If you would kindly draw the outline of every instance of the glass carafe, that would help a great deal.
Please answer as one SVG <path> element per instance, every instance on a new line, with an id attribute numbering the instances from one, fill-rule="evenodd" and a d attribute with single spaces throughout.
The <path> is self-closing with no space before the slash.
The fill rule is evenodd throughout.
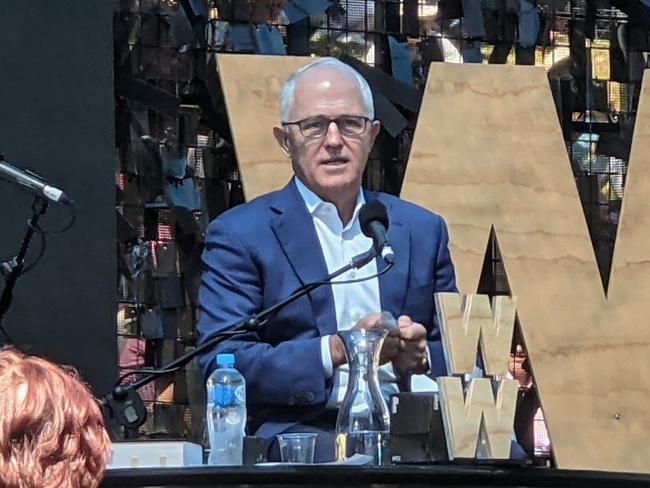
<path id="1" fill-rule="evenodd" d="M 378 373 L 380 352 L 387 330 L 352 329 L 338 332 L 343 341 L 349 366 L 349 379 L 346 392 L 338 414 L 336 425 L 336 460 L 342 460 L 356 453 L 372 456 L 374 460 L 371 465 L 387 465 L 390 418 L 388 408 L 379 388 Z"/>

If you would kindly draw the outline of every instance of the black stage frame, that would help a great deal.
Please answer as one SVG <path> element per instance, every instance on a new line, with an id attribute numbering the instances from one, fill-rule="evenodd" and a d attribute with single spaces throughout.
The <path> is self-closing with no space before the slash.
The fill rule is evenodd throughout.
<path id="1" fill-rule="evenodd" d="M 355 486 L 371 486 L 375 488 L 385 488 L 402 486 L 417 487 L 444 487 L 449 486 L 472 487 L 492 486 L 509 487 L 589 487 L 593 488 L 634 487 L 650 487 L 650 475 L 596 471 L 571 470 L 539 467 L 469 465 L 401 466 L 384 467 L 346 466 L 306 466 L 278 465 L 273 466 L 217 467 L 202 466 L 181 468 L 138 468 L 109 470 L 101 486 L 105 488 L 130 487 L 222 487 L 245 487 L 262 486 L 266 488 L 286 486 L 336 487 Z"/>

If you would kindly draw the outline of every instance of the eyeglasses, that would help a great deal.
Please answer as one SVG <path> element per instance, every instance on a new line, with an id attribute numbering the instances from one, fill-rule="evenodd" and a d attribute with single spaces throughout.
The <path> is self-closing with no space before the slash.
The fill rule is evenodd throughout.
<path id="1" fill-rule="evenodd" d="M 372 121 L 368 118 L 363 116 L 344 115 L 336 118 L 330 118 L 322 116 L 311 117 L 293 122 L 283 122 L 281 126 L 297 125 L 302 135 L 309 138 L 321 138 L 326 135 L 330 125 L 333 121 L 336 124 L 340 133 L 345 136 L 357 136 L 363 134 L 367 129 L 368 123 Z"/>

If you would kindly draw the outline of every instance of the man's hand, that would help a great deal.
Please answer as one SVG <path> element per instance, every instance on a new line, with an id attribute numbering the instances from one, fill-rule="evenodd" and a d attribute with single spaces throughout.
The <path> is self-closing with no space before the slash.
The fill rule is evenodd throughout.
<path id="1" fill-rule="evenodd" d="M 403 315 L 398 318 L 399 333 L 398 350 L 396 355 L 393 359 L 393 365 L 399 370 L 411 373 L 419 374 L 424 373 L 430 369 L 427 360 L 427 347 L 428 345 L 426 328 L 421 324 L 412 321 L 409 316 Z"/>
<path id="2" fill-rule="evenodd" d="M 354 327 L 356 329 L 364 329 L 368 330 L 379 329 L 386 329 L 389 331 L 383 343 L 380 355 L 380 364 L 386 363 L 394 359 L 398 353 L 400 338 L 400 329 L 388 327 L 383 321 L 382 313 L 373 313 L 362 318 Z M 346 363 L 345 349 L 341 339 L 337 334 L 330 336 L 329 341 L 331 355 L 334 368 Z"/>
<path id="3" fill-rule="evenodd" d="M 390 314 L 388 315 L 393 324 L 385 323 L 381 313 L 374 313 L 364 317 L 355 325 L 355 329 L 365 329 L 369 330 L 378 329 L 382 330 L 384 329 L 388 330 L 388 335 L 385 337 L 380 354 L 380 364 L 384 364 L 394 359 L 398 353 L 399 341 L 399 329 L 394 326 L 394 320 Z"/>

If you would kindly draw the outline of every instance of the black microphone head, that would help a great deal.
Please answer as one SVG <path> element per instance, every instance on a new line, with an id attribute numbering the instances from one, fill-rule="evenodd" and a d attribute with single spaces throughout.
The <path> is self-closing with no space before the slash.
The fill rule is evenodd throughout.
<path id="1" fill-rule="evenodd" d="M 360 226 L 364 235 L 368 237 L 374 237 L 369 227 L 373 221 L 378 221 L 383 225 L 385 229 L 388 229 L 389 225 L 388 217 L 385 205 L 381 202 L 377 200 L 373 200 L 366 203 L 360 210 L 359 215 Z"/>

